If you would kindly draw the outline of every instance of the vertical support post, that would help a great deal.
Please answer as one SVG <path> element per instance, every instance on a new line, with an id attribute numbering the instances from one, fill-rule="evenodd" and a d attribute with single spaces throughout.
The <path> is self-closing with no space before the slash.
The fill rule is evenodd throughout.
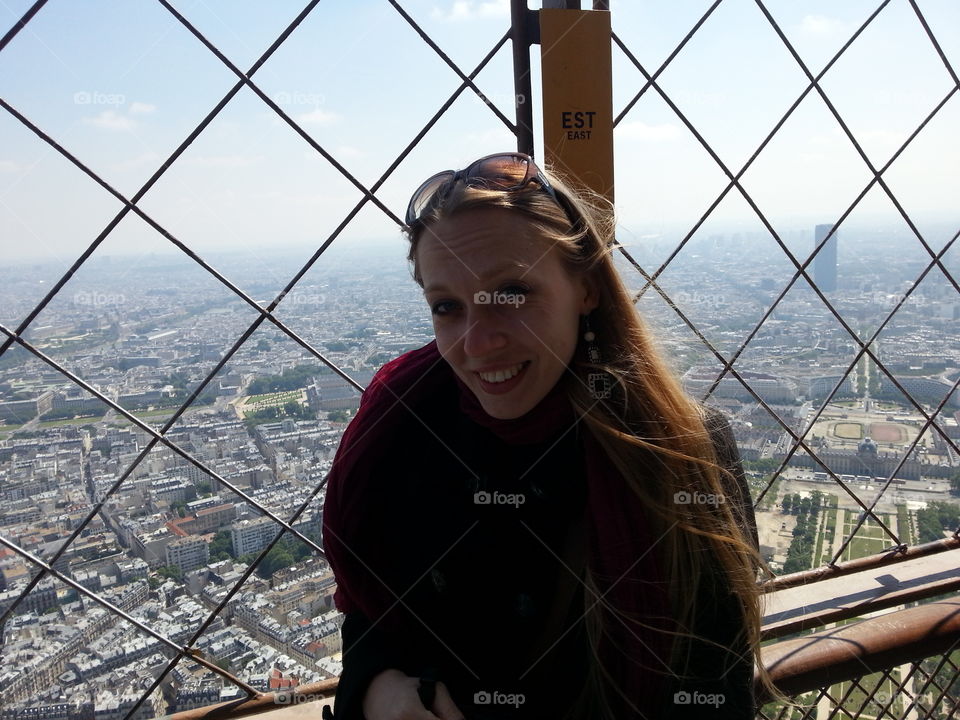
<path id="1" fill-rule="evenodd" d="M 610 12 L 601 10 L 551 9 L 545 7 L 540 12 L 540 27 L 545 161 L 568 179 L 613 200 L 614 188 L 611 33 Z"/>
<path id="2" fill-rule="evenodd" d="M 534 150 L 531 73 L 530 64 L 530 50 L 534 30 L 532 26 L 535 16 L 527 7 L 527 0 L 511 0 L 511 33 L 513 56 L 515 113 L 516 123 L 517 151 L 533 156 Z"/>

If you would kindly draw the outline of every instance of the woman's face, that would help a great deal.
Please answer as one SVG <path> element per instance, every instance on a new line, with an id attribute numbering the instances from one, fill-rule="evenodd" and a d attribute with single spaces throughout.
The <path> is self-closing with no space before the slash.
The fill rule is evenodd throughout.
<path id="1" fill-rule="evenodd" d="M 498 208 L 471 209 L 444 219 L 423 231 L 415 254 L 432 317 L 439 351 L 462 381 L 472 390 L 486 412 L 497 419 L 514 419 L 527 413 L 553 388 L 571 361 L 578 341 L 579 316 L 597 307 L 597 293 L 582 275 L 569 272 L 562 260 L 561 253 L 520 213 Z"/>

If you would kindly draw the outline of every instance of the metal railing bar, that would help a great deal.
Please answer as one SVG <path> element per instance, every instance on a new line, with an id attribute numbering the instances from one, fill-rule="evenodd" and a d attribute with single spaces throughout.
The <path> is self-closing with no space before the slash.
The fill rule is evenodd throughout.
<path id="1" fill-rule="evenodd" d="M 0 42 L 0 52 L 2 52 L 6 47 L 26 25 L 42 7 L 46 4 L 47 0 L 37 0 L 4 35 Z"/>
<path id="2" fill-rule="evenodd" d="M 265 93 L 247 76 L 252 73 L 245 74 L 235 65 L 211 42 L 166 0 L 158 0 L 178 21 L 206 47 L 266 104 L 304 140 L 362 193 L 382 210 L 385 214 L 401 226 L 403 222 L 378 198 L 356 178 L 293 119 L 271 98 Z"/>
<path id="3" fill-rule="evenodd" d="M 918 18 L 928 37 L 948 72 L 954 81 L 955 85 L 960 86 L 960 79 L 945 54 L 940 44 L 936 39 L 931 29 L 924 16 L 917 5 L 915 0 L 908 0 Z"/>
<path id="4" fill-rule="evenodd" d="M 131 198 L 131 202 L 136 204 L 222 110 L 244 85 L 244 82 L 237 82 L 223 97 L 195 128 Z M 55 284 L 20 324 L 14 332 L 19 337 L 86 260 L 125 216 L 130 210 L 125 205 L 73 264 Z M 312 0 L 308 5 L 254 64 L 247 75 L 251 75 L 274 53 L 281 43 L 306 16 L 306 15 L 320 0 Z M 14 341 L 9 336 L 0 346 L 1 357 Z"/>
<path id="5" fill-rule="evenodd" d="M 474 75 L 466 76 L 463 72 L 406 11 L 400 5 L 396 0 L 387 0 L 404 19 L 426 43 L 460 78 L 462 82 L 467 84 L 513 134 L 517 135 L 517 126 L 502 113 L 473 82 Z M 509 29 L 505 35 L 509 39 Z"/>
<path id="6" fill-rule="evenodd" d="M 960 538 L 952 537 L 917 545 L 909 546 L 905 545 L 876 554 L 829 565 L 779 576 L 763 582 L 760 587 L 764 594 L 778 591 L 802 585 L 814 583 L 871 569 L 875 569 L 943 552 L 960 550 Z"/>
<path id="7" fill-rule="evenodd" d="M 539 24 L 533 11 L 529 10 L 527 0 L 510 0 L 510 12 L 511 24 L 508 32 L 511 42 L 515 105 L 517 151 L 535 156 L 533 120 L 531 69 L 531 48 L 536 38 L 534 33 L 539 34 Z M 519 103 L 521 96 L 525 102 Z"/>
<path id="8" fill-rule="evenodd" d="M 178 645 L 161 633 L 156 631 L 85 587 L 41 560 L 25 549 L 0 535 L 0 542 L 12 551 L 18 554 L 36 566 L 40 566 L 43 570 L 92 600 L 114 614 L 120 617 L 138 629 L 153 637 L 176 653 L 178 658 L 189 655 L 191 659 L 222 676 L 234 682 L 248 692 L 256 695 L 260 693 L 238 678 L 208 661 L 199 654 L 186 647 Z"/>
<path id="9" fill-rule="evenodd" d="M 653 74 L 650 80 L 648 80 L 636 94 L 625 106 L 612 122 L 615 129 L 625 115 L 631 111 L 634 106 L 685 46 L 720 4 L 724 0 L 716 0 L 712 4 Z M 630 59 L 635 60 L 618 38 L 613 37 L 619 47 L 627 53 Z"/>
<path id="10" fill-rule="evenodd" d="M 286 325 L 278 318 L 266 310 L 231 281 L 214 268 L 182 241 L 174 236 L 137 205 L 123 195 L 17 110 L 0 97 L 0 105 L 35 134 L 121 202 L 130 207 L 133 212 L 188 256 L 260 314 L 267 315 L 269 320 L 280 330 L 302 347 L 307 350 L 361 393 L 364 388 Z"/>

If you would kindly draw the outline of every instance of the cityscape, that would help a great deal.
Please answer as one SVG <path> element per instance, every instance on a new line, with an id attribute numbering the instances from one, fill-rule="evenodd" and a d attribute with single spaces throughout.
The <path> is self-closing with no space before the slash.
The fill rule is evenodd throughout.
<path id="1" fill-rule="evenodd" d="M 260 313 L 184 255 L 93 255 L 30 325 L 22 337 L 35 349 L 138 419 L 136 424 L 33 353 L 15 344 L 0 357 L 0 535 L 73 582 L 47 574 L 22 598 L 38 567 L 18 552 L 0 546 L 0 718 L 30 718 L 123 717 L 148 693 L 135 717 L 151 718 L 241 697 L 242 689 L 195 663 L 182 662 L 153 687 L 175 652 L 154 635 L 97 603 L 78 587 L 94 593 L 165 638 L 182 645 L 204 628 L 194 645 L 202 656 L 259 691 L 281 690 L 339 675 L 341 644 L 333 572 L 311 544 L 321 545 L 322 482 L 365 385 L 384 362 L 433 339 L 431 317 L 397 240 L 389 245 L 332 247 L 284 298 L 274 314 L 300 341 L 265 319 L 232 351 Z M 756 504 L 761 551 L 774 573 L 783 574 L 877 553 L 899 543 L 916 544 L 946 537 L 960 524 L 960 332 L 960 254 L 944 254 L 942 271 L 908 229 L 820 225 L 783 232 L 783 248 L 761 230 L 704 232 L 688 240 L 650 287 L 631 261 L 653 274 L 681 239 L 667 236 L 626 243 L 618 263 L 639 307 L 689 393 L 729 416 Z M 269 258 L 223 251 L 208 260 L 262 308 L 274 300 L 309 254 L 290 251 Z M 60 276 L 54 264 L 38 263 L 0 268 L 1 323 L 13 331 Z M 805 269 L 818 290 L 799 277 L 784 248 L 804 264 L 818 244 L 823 247 Z M 253 566 L 281 530 L 277 517 L 292 528 Z M 229 352 L 229 358 L 198 394 L 196 389 Z M 335 372 L 304 346 L 312 347 L 343 373 Z M 857 497 L 874 512 L 865 523 Z M 930 242 L 935 254 L 950 238 Z"/>

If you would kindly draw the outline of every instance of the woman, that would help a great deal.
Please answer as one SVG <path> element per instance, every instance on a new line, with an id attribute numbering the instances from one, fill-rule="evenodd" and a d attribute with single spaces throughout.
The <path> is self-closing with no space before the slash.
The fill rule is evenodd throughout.
<path id="1" fill-rule="evenodd" d="M 496 718 L 753 717 L 753 665 L 759 643 L 758 551 L 753 509 L 727 421 L 687 397 L 657 352 L 614 266 L 612 215 L 598 202 L 587 202 L 520 153 L 503 153 L 431 177 L 413 195 L 407 213 L 409 259 L 432 313 L 436 340 L 389 363 L 375 375 L 338 450 L 327 486 L 323 543 L 339 584 L 335 604 L 345 613 L 343 669 L 334 712 L 336 718 Z"/>

